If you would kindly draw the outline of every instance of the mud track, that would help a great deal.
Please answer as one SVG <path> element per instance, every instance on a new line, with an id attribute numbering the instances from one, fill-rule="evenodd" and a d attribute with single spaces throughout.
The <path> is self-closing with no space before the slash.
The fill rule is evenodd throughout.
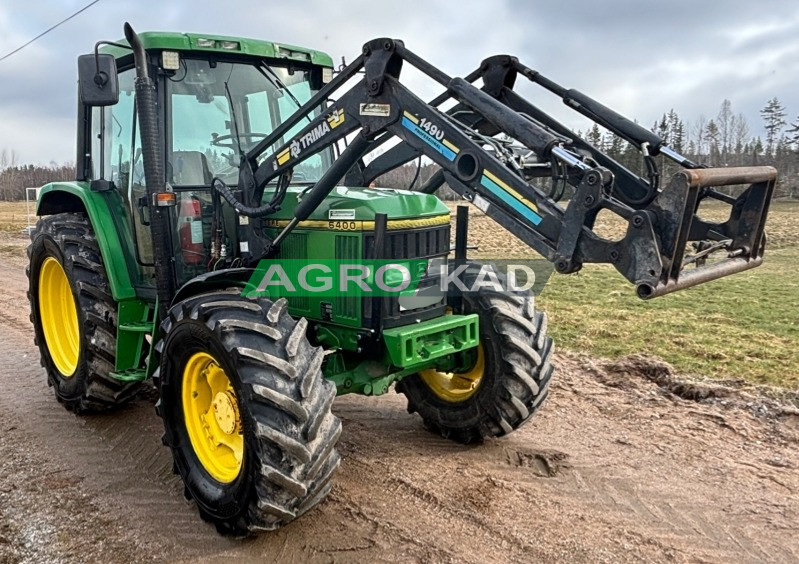
<path id="1" fill-rule="evenodd" d="M 28 318 L 25 275 L 17 264 L 0 264 L 6 274 L 0 304 L 0 446 L 4 449 L 0 471 L 0 561 L 85 560 L 124 561 L 243 558 L 301 562 L 376 561 L 528 562 L 533 561 L 797 561 L 799 550 L 799 411 L 725 389 L 706 390 L 679 382 L 668 367 L 652 359 L 634 358 L 615 363 L 572 355 L 559 355 L 551 396 L 539 415 L 513 436 L 474 447 L 456 445 L 426 433 L 417 417 L 406 414 L 403 398 L 393 393 L 378 399 L 343 397 L 333 407 L 345 424 L 340 447 L 343 460 L 330 498 L 318 508 L 283 530 L 242 541 L 222 538 L 183 500 L 181 483 L 172 475 L 169 453 L 160 443 L 161 425 L 154 412 L 152 390 L 115 414 L 77 418 L 59 406 L 45 383 Z"/>

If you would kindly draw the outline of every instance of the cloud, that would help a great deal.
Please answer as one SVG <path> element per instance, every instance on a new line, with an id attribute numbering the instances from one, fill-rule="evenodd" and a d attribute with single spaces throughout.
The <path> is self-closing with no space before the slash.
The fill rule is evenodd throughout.
<path id="1" fill-rule="evenodd" d="M 715 115 L 723 98 L 731 99 L 734 111 L 748 115 L 755 134 L 760 132 L 758 111 L 773 95 L 781 98 L 793 120 L 799 111 L 799 5 L 781 0 L 703 2 L 680 0 L 663 3 L 617 0 L 581 0 L 547 4 L 517 0 L 438 2 L 407 0 L 400 2 L 355 0 L 337 3 L 317 0 L 279 3 L 248 0 L 176 2 L 143 0 L 133 3 L 104 0 L 0 65 L 0 147 L 14 148 L 23 160 L 41 162 L 74 160 L 74 152 L 77 55 L 91 51 L 96 40 L 120 38 L 124 21 L 130 20 L 138 30 L 192 31 L 263 38 L 322 49 L 339 61 L 342 55 L 352 61 L 366 40 L 384 35 L 404 39 L 408 47 L 452 75 L 466 74 L 487 56 L 502 52 L 514 54 L 527 64 L 566 86 L 577 88 L 647 125 L 672 107 L 687 121 L 701 114 Z M 85 4 L 85 0 L 44 0 L 15 7 L 0 3 L 0 53 L 6 53 Z M 520 90 L 545 109 L 563 118 L 569 126 L 584 128 L 584 122 L 567 111 L 557 99 L 525 84 Z M 441 89 L 408 73 L 411 86 L 424 98 L 438 93 Z"/>
<path id="2" fill-rule="evenodd" d="M 557 81 L 577 88 L 646 124 L 650 124 L 665 111 L 674 108 L 686 119 L 693 120 L 701 113 L 714 116 L 724 98 L 732 100 L 734 108 L 754 119 L 766 100 L 776 95 L 789 107 L 799 112 L 795 68 L 799 61 L 799 5 L 778 0 L 706 2 L 679 0 L 664 3 L 611 0 L 596 2 L 570 1 L 568 15 L 554 10 L 537 10 L 534 3 L 518 3 L 519 21 L 535 21 L 540 33 L 530 34 L 519 50 L 544 72 Z"/>

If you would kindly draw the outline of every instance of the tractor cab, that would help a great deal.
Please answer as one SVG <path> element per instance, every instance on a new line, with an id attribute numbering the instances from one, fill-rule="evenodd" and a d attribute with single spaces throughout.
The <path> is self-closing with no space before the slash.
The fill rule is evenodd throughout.
<path id="1" fill-rule="evenodd" d="M 213 268 L 209 263 L 223 258 L 222 251 L 236 244 L 234 232 L 213 249 L 211 184 L 214 179 L 236 186 L 243 156 L 311 98 L 333 76 L 332 59 L 320 52 L 262 41 L 170 33 L 144 33 L 139 36 L 146 51 L 156 91 L 165 180 L 175 193 L 172 242 L 175 253 L 175 277 L 178 285 Z M 122 42 L 101 47 L 98 53 L 113 56 L 118 80 L 118 102 L 103 106 L 80 105 L 78 151 L 79 180 L 89 181 L 95 190 L 115 190 L 121 194 L 131 220 L 134 259 L 146 283 L 154 263 L 149 223 L 152 202 L 148 199 L 145 169 L 135 103 L 136 71 L 133 54 Z M 333 149 L 325 149 L 295 168 L 291 185 L 306 187 L 317 181 L 333 160 Z M 288 139 L 305 126 L 302 122 L 286 133 Z M 321 106 L 309 115 L 305 125 L 322 110 Z M 96 74 L 90 63 L 88 75 Z"/>

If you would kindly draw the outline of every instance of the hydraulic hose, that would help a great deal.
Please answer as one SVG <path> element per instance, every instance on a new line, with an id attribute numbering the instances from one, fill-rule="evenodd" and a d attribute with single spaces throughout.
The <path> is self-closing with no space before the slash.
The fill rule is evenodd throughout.
<path id="1" fill-rule="evenodd" d="M 290 182 L 290 175 L 284 175 L 279 182 L 275 195 L 269 203 L 259 207 L 250 207 L 245 205 L 237 199 L 232 190 L 219 178 L 214 178 L 212 182 L 213 189 L 224 198 L 226 202 L 236 210 L 238 214 L 251 218 L 261 218 L 272 214 L 279 210 L 282 202 L 285 196 L 286 190 Z"/>

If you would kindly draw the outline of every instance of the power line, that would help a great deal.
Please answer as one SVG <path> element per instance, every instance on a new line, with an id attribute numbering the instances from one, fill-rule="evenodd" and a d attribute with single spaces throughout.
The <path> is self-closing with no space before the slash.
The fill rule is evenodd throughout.
<path id="1" fill-rule="evenodd" d="M 0 58 L 0 62 L 1 62 L 20 51 L 44 36 L 88 9 L 99 2 L 101 0 L 94 0 L 68 17 L 49 28 L 21 46 L 1 57 Z"/>

